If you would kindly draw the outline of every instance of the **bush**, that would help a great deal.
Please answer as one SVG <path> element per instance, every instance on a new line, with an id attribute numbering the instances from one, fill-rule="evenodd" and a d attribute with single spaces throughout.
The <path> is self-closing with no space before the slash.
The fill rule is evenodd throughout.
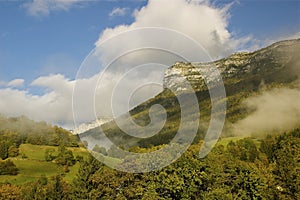
<path id="1" fill-rule="evenodd" d="M 14 145 L 12 146 L 10 146 L 8 150 L 8 156 L 11 157 L 15 157 L 19 155 L 19 149 Z"/>
<path id="2" fill-rule="evenodd" d="M 56 163 L 60 165 L 62 165 L 73 166 L 76 162 L 76 161 L 71 150 L 67 150 L 64 146 L 60 146 L 59 149 L 59 153 L 55 160 Z"/>
<path id="3" fill-rule="evenodd" d="M 15 164 L 11 161 L 9 160 L 5 160 L 7 161 L 0 161 L 0 175 L 17 175 L 18 173 L 18 169 Z"/>
<path id="4" fill-rule="evenodd" d="M 45 159 L 48 163 L 49 162 L 55 159 L 56 157 L 54 154 L 54 149 L 46 149 L 45 154 Z"/>

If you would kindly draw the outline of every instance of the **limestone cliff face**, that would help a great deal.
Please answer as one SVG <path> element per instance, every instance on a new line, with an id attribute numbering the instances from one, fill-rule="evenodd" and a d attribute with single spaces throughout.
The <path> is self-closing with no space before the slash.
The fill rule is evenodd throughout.
<path id="1" fill-rule="evenodd" d="M 278 42 L 270 46 L 254 52 L 245 52 L 233 54 L 227 58 L 208 63 L 192 63 L 178 62 L 166 70 L 164 81 L 164 88 L 172 89 L 173 91 L 180 92 L 187 90 L 186 85 L 183 80 L 183 77 L 190 82 L 194 90 L 205 90 L 205 80 L 211 86 L 221 80 L 216 80 L 217 74 L 220 73 L 225 84 L 237 82 L 244 78 L 247 78 L 251 76 L 259 76 L 263 77 L 278 72 L 284 68 L 291 67 L 290 65 L 295 65 L 299 66 L 300 48 L 300 38 L 295 40 L 290 40 Z"/>

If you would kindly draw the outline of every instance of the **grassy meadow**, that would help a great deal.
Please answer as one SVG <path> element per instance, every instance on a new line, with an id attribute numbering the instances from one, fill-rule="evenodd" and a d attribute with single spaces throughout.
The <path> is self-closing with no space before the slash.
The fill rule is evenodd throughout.
<path id="1" fill-rule="evenodd" d="M 19 170 L 19 174 L 15 176 L 7 175 L 3 175 L 0 179 L 0 183 L 8 182 L 13 184 L 17 184 L 17 185 L 36 180 L 42 176 L 51 177 L 56 175 L 56 174 L 64 173 L 64 175 L 64 179 L 68 182 L 72 181 L 73 177 L 75 177 L 79 167 L 79 163 L 69 167 L 69 172 L 65 174 L 64 171 L 63 166 L 58 165 L 53 162 L 47 162 L 45 159 L 45 151 L 48 149 L 52 149 L 56 152 L 58 151 L 58 147 L 42 145 L 22 144 L 20 147 L 20 156 L 13 158 L 9 158 L 12 160 Z M 84 158 L 88 157 L 89 152 L 85 148 L 81 147 L 69 147 L 66 149 L 72 150 L 74 157 L 78 156 L 82 156 Z"/>

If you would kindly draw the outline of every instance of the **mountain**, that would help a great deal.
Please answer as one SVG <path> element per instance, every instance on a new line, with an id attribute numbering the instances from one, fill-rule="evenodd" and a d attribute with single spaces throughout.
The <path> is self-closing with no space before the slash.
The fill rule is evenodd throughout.
<path id="1" fill-rule="evenodd" d="M 128 135 L 121 130 L 114 121 L 109 122 L 95 128 L 81 134 L 81 138 L 89 140 L 101 140 L 105 138 L 103 133 L 100 130 L 115 144 L 127 148 L 134 146 L 149 147 L 168 143 L 174 136 L 177 132 L 180 125 L 180 119 L 181 111 L 177 96 L 181 95 L 186 103 L 189 104 L 191 92 L 187 90 L 186 85 L 180 77 L 184 77 L 189 81 L 195 92 L 199 103 L 199 108 L 201 113 L 200 124 L 196 137 L 194 141 L 198 141 L 203 138 L 207 130 L 210 118 L 211 105 L 208 87 L 205 83 L 205 79 L 209 84 L 209 89 L 214 89 L 221 83 L 220 80 L 216 80 L 214 75 L 217 71 L 210 67 L 215 66 L 220 73 L 225 87 L 227 104 L 226 121 L 222 135 L 226 136 L 230 135 L 230 125 L 235 122 L 246 117 L 250 112 L 242 102 L 247 98 L 257 95 L 262 89 L 267 90 L 280 87 L 297 87 L 300 69 L 300 59 L 298 55 L 300 51 L 300 39 L 296 39 L 277 42 L 265 48 L 252 52 L 242 52 L 233 54 L 226 58 L 207 63 L 191 63 L 177 62 L 166 70 L 164 81 L 164 89 L 161 93 L 136 107 L 130 111 L 131 116 L 134 122 L 141 126 L 145 126 L 150 123 L 149 110 L 152 105 L 159 104 L 165 108 L 167 113 L 167 120 L 163 128 L 154 136 L 144 139 L 139 138 Z M 141 135 L 145 134 L 142 129 L 138 129 L 135 127 L 128 127 L 131 131 Z M 120 121 L 126 125 L 130 126 L 127 118 L 120 117 Z M 191 108 L 187 112 L 191 116 L 195 115 L 195 111 Z M 158 112 L 154 114 L 159 117 L 164 113 Z"/>
<path id="2" fill-rule="evenodd" d="M 73 130 L 71 130 L 72 134 L 77 135 L 88 131 L 89 130 L 90 130 L 102 125 L 103 124 L 108 122 L 112 120 L 112 118 L 101 118 L 89 123 L 83 123 L 81 124 Z"/>
<path id="3" fill-rule="evenodd" d="M 142 139 L 128 135 L 117 127 L 115 120 L 102 124 L 101 127 L 90 128 L 98 125 L 99 121 L 83 125 L 80 131 L 89 130 L 79 135 L 88 140 L 92 155 L 77 142 L 78 138 L 62 128 L 42 122 L 35 122 L 25 117 L 15 117 L 7 118 L 0 115 L 0 199 L 114 199 L 118 198 L 131 199 L 300 199 L 300 178 L 299 174 L 300 162 L 300 106 L 298 102 L 300 97 L 299 78 L 300 60 L 298 56 L 300 39 L 280 42 L 258 51 L 250 53 L 236 53 L 227 58 L 209 63 L 176 63 L 166 71 L 163 92 L 134 108 L 130 113 L 133 120 L 142 127 L 150 123 L 149 111 L 152 105 L 159 104 L 166 108 L 167 120 L 160 132 L 150 138 Z M 298 121 L 297 127 L 281 132 L 272 131 L 262 137 L 247 137 L 241 136 L 229 137 L 234 127 L 241 121 L 253 115 L 253 107 L 249 110 L 243 101 L 267 95 L 274 103 L 279 97 L 283 103 L 291 106 L 287 114 L 287 121 Z M 213 90 L 218 87 L 220 79 L 206 87 L 203 79 L 213 80 L 214 76 L 204 77 L 205 71 L 216 73 L 205 68 L 209 65 L 216 65 L 221 73 L 226 90 L 227 116 L 222 138 L 204 159 L 199 157 L 199 151 L 205 144 L 202 140 L 206 132 L 211 116 L 211 105 L 208 89 Z M 197 97 L 201 114 L 200 125 L 194 142 L 181 156 L 179 151 L 183 145 L 173 143 L 175 148 L 155 155 L 150 153 L 165 148 L 164 144 L 169 142 L 177 132 L 181 123 L 182 107 L 188 120 L 193 120 L 196 110 L 189 106 L 193 95 Z M 137 160 L 132 155 L 122 156 L 114 147 L 108 145 L 107 137 L 122 148 L 136 153 L 140 156 Z M 131 131 L 141 135 L 145 134 L 145 130 L 130 126 L 126 117 L 122 116 L 119 119 Z M 168 166 L 146 173 L 127 173 L 137 169 L 151 169 L 167 162 Z M 268 119 L 257 118 L 263 125 L 272 122 L 281 123 L 272 116 Z M 189 80 L 195 91 L 191 91 L 182 81 L 181 75 Z M 281 94 L 292 96 L 271 96 L 271 91 L 288 91 Z M 257 104 L 264 100 L 263 106 L 268 103 L 265 98 L 258 98 Z M 93 148 L 96 139 L 103 143 Z M 153 115 L 160 117 L 163 112 L 159 110 Z M 282 110 L 277 102 L 274 109 Z M 104 130 L 105 135 L 99 131 Z M 102 162 L 111 167 L 104 166 Z M 183 134 L 189 134 L 188 130 Z M 178 160 L 174 155 L 179 156 Z"/>
<path id="4" fill-rule="evenodd" d="M 253 79 L 254 84 L 259 84 L 263 79 L 266 84 L 273 82 L 283 83 L 292 81 L 297 78 L 299 73 L 294 72 L 300 71 L 299 66 L 299 60 L 298 56 L 300 48 L 300 39 L 295 40 L 290 40 L 278 42 L 270 46 L 254 52 L 242 52 L 233 54 L 227 58 L 208 63 L 189 63 L 177 62 L 166 71 L 164 81 L 165 88 L 171 88 L 175 90 L 186 90 L 181 84 L 180 78 L 178 79 L 179 75 L 185 77 L 193 86 L 195 90 L 199 91 L 206 89 L 203 79 L 204 78 L 203 74 L 208 74 L 208 81 L 213 81 L 212 79 L 214 72 L 212 69 L 216 68 L 221 74 L 225 85 L 236 85 L 247 79 Z"/>

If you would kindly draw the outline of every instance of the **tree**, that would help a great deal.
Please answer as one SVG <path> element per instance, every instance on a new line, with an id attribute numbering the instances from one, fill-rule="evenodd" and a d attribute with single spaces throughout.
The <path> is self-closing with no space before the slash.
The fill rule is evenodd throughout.
<path id="1" fill-rule="evenodd" d="M 75 179 L 73 181 L 73 193 L 74 199 L 89 199 L 89 194 L 92 189 L 93 186 L 90 181 L 91 176 L 96 172 L 97 172 L 102 165 L 102 164 L 91 155 L 89 155 L 89 157 L 81 162 L 80 161 L 80 166 L 77 174 Z"/>
<path id="2" fill-rule="evenodd" d="M 300 199 L 300 138 L 292 136 L 297 134 L 294 132 L 300 132 L 299 129 L 291 133 L 282 135 L 277 138 L 276 147 L 274 154 L 275 169 L 274 171 L 276 187 L 277 187 L 277 194 L 280 199 Z"/>
<path id="3" fill-rule="evenodd" d="M 0 199 L 10 200 L 17 199 L 22 199 L 21 192 L 21 190 L 20 186 L 9 184 L 0 184 Z"/>
<path id="4" fill-rule="evenodd" d="M 0 158 L 3 160 L 7 158 L 8 158 L 8 153 L 9 145 L 7 141 L 0 141 Z"/>
<path id="5" fill-rule="evenodd" d="M 18 169 L 15 164 L 11 161 L 9 160 L 5 160 L 7 161 L 0 161 L 0 175 L 17 175 L 18 173 Z"/>
<path id="6" fill-rule="evenodd" d="M 75 164 L 76 162 L 76 161 L 71 150 L 67 150 L 63 145 L 60 145 L 59 148 L 59 153 L 55 160 L 55 161 L 57 164 L 71 166 Z"/>
<path id="7" fill-rule="evenodd" d="M 10 146 L 8 150 L 8 156 L 11 157 L 15 157 L 19 155 L 19 150 L 16 146 L 15 144 L 11 146 Z"/>
<path id="8" fill-rule="evenodd" d="M 227 146 L 228 151 L 235 157 L 239 158 L 240 160 L 254 162 L 259 156 L 259 151 L 258 151 L 256 146 L 252 139 L 248 138 L 243 139 L 239 140 L 236 142 L 230 141 Z"/>
<path id="9" fill-rule="evenodd" d="M 57 175 L 48 179 L 42 175 L 37 181 L 26 184 L 22 186 L 22 191 L 20 200 L 21 199 L 27 200 L 36 199 L 59 199 L 57 200 L 64 199 L 71 199 L 70 188 L 70 187 L 67 183 L 63 181 L 61 175 Z"/>
<path id="10" fill-rule="evenodd" d="M 275 147 L 275 138 L 269 135 L 265 137 L 265 139 L 261 141 L 260 148 L 259 150 L 267 155 L 267 158 L 270 160 L 268 161 L 272 161 L 274 155 Z"/>
<path id="11" fill-rule="evenodd" d="M 48 163 L 49 162 L 55 159 L 56 157 L 54 154 L 54 149 L 46 149 L 45 152 L 45 159 Z"/>

